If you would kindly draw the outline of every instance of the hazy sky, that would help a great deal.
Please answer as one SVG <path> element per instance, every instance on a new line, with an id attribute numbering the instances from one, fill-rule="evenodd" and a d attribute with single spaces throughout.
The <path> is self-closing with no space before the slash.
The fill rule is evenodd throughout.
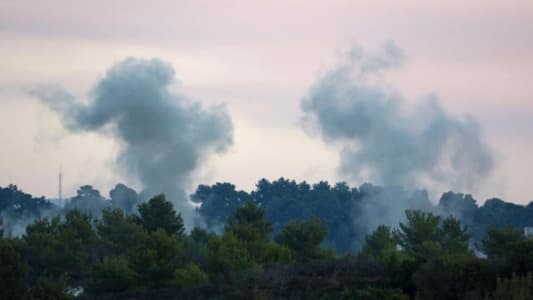
<path id="1" fill-rule="evenodd" d="M 57 84 L 70 91 L 82 101 L 88 101 L 88 93 L 111 65 L 129 56 L 148 58 L 157 57 L 172 64 L 180 81 L 176 88 L 194 99 L 207 103 L 226 103 L 235 125 L 235 143 L 226 154 L 214 156 L 195 173 L 190 184 L 191 190 L 196 184 L 229 181 L 244 189 L 251 189 L 260 177 L 274 179 L 281 176 L 302 180 L 345 180 L 336 171 L 339 150 L 302 131 L 300 102 L 317 76 L 337 61 L 341 53 L 356 44 L 368 50 L 377 49 L 383 42 L 392 41 L 404 51 L 408 59 L 402 68 L 389 75 L 388 80 L 409 99 L 417 99 L 431 93 L 437 95 L 445 109 L 457 116 L 470 115 L 480 122 L 486 140 L 496 153 L 496 166 L 490 178 L 472 192 L 480 201 L 494 195 L 520 204 L 533 200 L 533 186 L 530 173 L 533 167 L 533 4 L 531 0 L 513 1 L 263 1 L 43 1 L 4 0 L 0 4 L 0 139 L 0 186 L 15 183 L 27 192 L 53 197 L 57 196 L 57 175 L 59 168 L 63 168 L 65 194 L 72 194 L 80 184 L 93 184 L 105 194 L 118 180 L 137 187 L 139 183 L 115 170 L 115 158 L 119 144 L 108 138 L 94 134 L 71 134 L 63 128 L 57 115 L 29 95 L 28 90 L 41 85 Z"/>

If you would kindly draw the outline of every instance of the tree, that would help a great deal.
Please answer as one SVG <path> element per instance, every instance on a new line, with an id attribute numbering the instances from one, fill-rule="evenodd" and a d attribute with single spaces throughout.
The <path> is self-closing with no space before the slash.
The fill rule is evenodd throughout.
<path id="1" fill-rule="evenodd" d="M 58 241 L 62 248 L 61 254 L 63 258 L 67 262 L 66 266 L 66 270 L 71 277 L 77 277 L 89 271 L 90 261 L 95 252 L 96 240 L 96 234 L 92 225 L 92 218 L 87 214 L 77 210 L 73 210 L 66 213 L 64 223 L 59 226 L 59 232 Z"/>
<path id="2" fill-rule="evenodd" d="M 177 214 L 171 202 L 167 201 L 164 195 L 161 194 L 152 198 L 148 201 L 139 205 L 140 222 L 144 228 L 150 232 L 153 232 L 161 228 L 169 235 L 173 235 L 182 236 L 184 232 L 184 226 L 181 214 Z"/>
<path id="3" fill-rule="evenodd" d="M 36 198 L 19 190 L 16 185 L 10 185 L 5 188 L 0 188 L 0 211 L 2 222 L 3 237 L 5 233 L 9 236 L 19 236 L 23 234 L 25 227 L 36 219 L 43 217 L 44 214 L 53 214 L 59 212 L 60 208 L 43 198 L 45 197 Z"/>
<path id="4" fill-rule="evenodd" d="M 400 223 L 400 229 L 394 232 L 399 244 L 407 254 L 418 260 L 422 261 L 437 257 L 446 254 L 470 255 L 468 248 L 468 244 L 469 236 L 466 228 L 461 225 L 460 221 L 452 216 L 443 219 L 430 213 L 424 212 L 417 210 L 406 210 L 407 223 Z"/>
<path id="5" fill-rule="evenodd" d="M 22 253 L 37 274 L 41 274 L 48 273 L 59 276 L 64 272 L 66 267 L 69 263 L 70 257 L 62 257 L 62 253 L 63 246 L 59 241 L 60 229 L 61 221 L 59 215 L 51 219 L 44 218 L 36 221 L 28 226 L 25 234 L 22 238 Z"/>
<path id="6" fill-rule="evenodd" d="M 259 264 L 270 262 L 286 262 L 290 260 L 290 255 L 288 249 L 273 243 L 268 239 L 271 231 L 271 224 L 265 218 L 265 214 L 263 209 L 259 207 L 253 202 L 248 202 L 236 210 L 230 218 L 225 229 L 225 236 L 227 233 L 229 237 L 235 237 L 241 245 L 252 258 L 254 263 Z"/>
<path id="7" fill-rule="evenodd" d="M 390 261 L 393 257 L 398 255 L 397 244 L 398 246 L 398 241 L 397 237 L 393 234 L 390 227 L 385 225 L 379 225 L 376 229 L 372 234 L 366 237 L 366 241 L 361 251 L 361 254 L 366 257 L 370 257 L 380 262 L 386 263 Z"/>
<path id="8" fill-rule="evenodd" d="M 175 276 L 176 286 L 183 288 L 189 288 L 201 286 L 208 282 L 208 278 L 207 274 L 200 269 L 197 265 L 191 263 L 183 267 L 176 270 Z"/>
<path id="9" fill-rule="evenodd" d="M 525 239 L 521 231 L 510 227 L 506 227 L 501 229 L 498 229 L 494 227 L 489 227 L 486 235 L 482 242 L 482 249 L 489 258 L 494 259 L 502 259 L 506 257 L 512 244 L 517 243 Z"/>
<path id="10" fill-rule="evenodd" d="M 148 235 L 145 229 L 130 218 L 126 217 L 121 209 L 115 208 L 107 208 L 102 211 L 102 219 L 96 222 L 96 227 L 104 255 L 118 255 L 122 254 L 129 255 L 134 252 L 137 248 L 142 246 L 148 237 Z"/>
<path id="11" fill-rule="evenodd" d="M 117 184 L 109 193 L 111 200 L 111 206 L 115 208 L 119 208 L 123 210 L 126 214 L 130 214 L 134 212 L 139 202 L 139 197 L 136 191 L 130 188 L 123 184 Z"/>
<path id="12" fill-rule="evenodd" d="M 2 239 L 0 239 L 0 299 L 23 299 L 26 294 L 27 287 L 26 286 L 26 282 L 28 270 L 28 266 L 24 261 L 13 245 L 11 241 Z"/>
<path id="13" fill-rule="evenodd" d="M 45 218 L 37 221 L 27 227 L 26 233 L 22 239 L 22 247 L 24 255 L 28 260 L 33 269 L 39 274 L 48 274 L 57 277 L 66 273 L 71 277 L 78 278 L 88 271 L 92 255 L 95 251 L 96 239 L 96 234 L 92 226 L 92 220 L 90 216 L 77 210 L 71 210 L 65 215 L 65 219 L 62 223 L 60 216 L 55 217 L 50 220 Z"/>
<path id="14" fill-rule="evenodd" d="M 533 298 L 533 276 L 531 273 L 526 276 L 514 276 L 514 274 L 512 278 L 498 278 L 496 288 L 492 291 L 487 299 L 494 300 L 527 300 Z"/>
<path id="15" fill-rule="evenodd" d="M 347 289 L 343 290 L 340 296 L 340 299 L 347 300 L 380 300 L 384 299 L 391 300 L 407 300 L 410 298 L 401 291 L 402 290 L 396 289 L 386 288 L 368 287 L 369 288 L 351 290 Z"/>
<path id="16" fill-rule="evenodd" d="M 489 229 L 482 245 L 485 252 L 492 263 L 500 267 L 500 271 L 505 275 L 510 276 L 511 274 L 526 275 L 533 270 L 533 239 L 526 238 L 519 230 L 507 227 L 501 229 L 489 228 Z"/>
<path id="17" fill-rule="evenodd" d="M 243 191 L 239 191 L 235 190 L 235 185 L 228 183 L 217 183 L 211 186 L 199 185 L 193 195 L 191 195 L 191 200 L 202 205 L 198 209 L 198 211 L 204 218 L 207 224 L 207 226 L 211 228 L 224 225 L 227 221 L 228 217 L 239 207 L 246 202 L 251 200 L 251 196 L 247 193 Z"/>
<path id="18" fill-rule="evenodd" d="M 421 265 L 412 275 L 412 280 L 416 287 L 417 291 L 417 299 L 432 299 L 436 300 L 459 299 L 482 299 L 483 292 L 489 288 L 493 283 L 495 275 L 485 261 L 473 256 L 454 254 L 433 259 Z"/>
<path id="19" fill-rule="evenodd" d="M 441 246 L 444 252 L 451 254 L 466 254 L 470 253 L 468 247 L 468 243 L 470 236 L 466 227 L 461 225 L 461 222 L 453 216 L 449 216 L 443 220 L 440 227 L 441 232 Z"/>
<path id="20" fill-rule="evenodd" d="M 440 251 L 439 246 L 437 243 L 441 237 L 441 233 L 438 226 L 440 222 L 441 218 L 430 213 L 419 211 L 421 210 L 408 210 L 405 212 L 408 223 L 399 223 L 400 230 L 396 230 L 395 234 L 401 247 L 408 253 L 416 257 L 427 257 L 427 255 L 433 255 Z"/>
<path id="21" fill-rule="evenodd" d="M 56 279 L 49 277 L 39 277 L 35 285 L 29 291 L 29 300 L 70 300 L 75 299 L 67 291 L 67 286 L 66 279 L 63 277 Z"/>
<path id="22" fill-rule="evenodd" d="M 108 204 L 106 200 L 101 196 L 99 191 L 95 189 L 90 185 L 85 185 L 80 187 L 77 191 L 77 195 L 70 199 L 70 201 L 66 205 L 66 209 L 69 210 L 75 209 L 90 214 L 94 216 L 99 216 L 102 209 Z"/>
<path id="23" fill-rule="evenodd" d="M 225 230 L 228 232 L 232 232 L 238 239 L 246 241 L 257 240 L 266 241 L 271 231 L 271 223 L 265 219 L 265 213 L 263 209 L 258 207 L 254 202 L 250 201 L 236 210 L 232 216 L 230 217 Z"/>
<path id="24" fill-rule="evenodd" d="M 209 270 L 215 274 L 219 274 L 234 271 L 238 271 L 251 268 L 256 265 L 254 259 L 245 246 L 243 242 L 236 238 L 232 232 L 226 232 L 220 237 L 214 237 L 209 240 L 209 248 L 210 250 L 208 259 L 209 261 Z"/>
<path id="25" fill-rule="evenodd" d="M 150 287 L 165 287 L 174 286 L 175 272 L 179 267 L 185 263 L 180 256 L 183 252 L 180 242 L 175 234 L 169 235 L 163 228 L 159 228 L 149 234 L 149 237 L 143 247 L 138 249 L 137 253 L 134 254 L 132 266 L 133 270 L 140 275 L 141 282 Z"/>
<path id="26" fill-rule="evenodd" d="M 102 262 L 95 265 L 90 275 L 88 282 L 88 288 L 93 291 L 98 292 L 119 292 L 134 288 L 139 285 L 139 275 L 131 268 L 129 260 L 123 256 L 116 256 L 112 257 L 105 257 Z"/>
<path id="27" fill-rule="evenodd" d="M 303 221 L 294 221 L 287 223 L 276 237 L 277 242 L 288 247 L 295 256 L 296 259 L 300 261 L 306 261 L 312 259 L 318 259 L 324 257 L 326 253 L 320 247 L 326 236 L 328 231 L 326 225 L 318 218 L 313 216 Z"/>

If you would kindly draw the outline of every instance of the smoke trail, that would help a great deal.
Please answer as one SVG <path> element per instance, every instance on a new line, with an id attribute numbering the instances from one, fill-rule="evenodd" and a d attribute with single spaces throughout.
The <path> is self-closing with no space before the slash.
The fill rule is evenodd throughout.
<path id="1" fill-rule="evenodd" d="M 488 175 L 493 165 L 493 157 L 491 151 L 482 139 L 478 124 L 471 118 L 457 118 L 444 111 L 435 97 L 429 97 L 414 107 L 406 107 L 401 95 L 391 86 L 385 83 L 383 76 L 386 71 L 401 65 L 404 57 L 403 52 L 392 43 L 388 43 L 376 54 L 369 54 L 359 49 L 352 50 L 344 63 L 332 69 L 314 83 L 301 103 L 304 114 L 304 120 L 315 127 L 326 142 L 340 145 L 342 149 L 340 156 L 340 173 L 356 180 L 371 180 L 390 186 L 418 187 L 433 184 L 462 189 L 475 187 L 476 183 Z"/>
<path id="2" fill-rule="evenodd" d="M 129 58 L 116 64 L 109 69 L 104 78 L 97 83 L 91 94 L 92 101 L 87 105 L 80 104 L 67 92 L 58 88 L 44 88 L 33 90 L 32 94 L 36 96 L 61 116 L 64 124 L 71 131 L 85 131 L 110 132 L 112 136 L 120 141 L 122 147 L 118 157 L 118 164 L 126 174 L 132 174 L 142 183 L 145 189 L 144 194 L 152 195 L 163 192 L 173 201 L 184 218 L 186 224 L 191 226 L 193 209 L 187 204 L 184 187 L 191 173 L 209 153 L 225 151 L 233 141 L 233 127 L 231 119 L 224 106 L 202 107 L 200 103 L 190 101 L 185 97 L 170 90 L 175 74 L 172 66 L 157 59 L 148 60 Z"/>

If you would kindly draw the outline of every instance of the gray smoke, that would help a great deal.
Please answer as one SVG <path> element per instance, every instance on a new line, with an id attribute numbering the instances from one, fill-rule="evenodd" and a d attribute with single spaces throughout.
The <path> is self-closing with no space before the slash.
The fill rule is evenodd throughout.
<path id="1" fill-rule="evenodd" d="M 61 116 L 64 124 L 71 131 L 101 132 L 110 134 L 120 142 L 121 150 L 117 160 L 120 168 L 127 174 L 135 176 L 145 187 L 143 194 L 152 195 L 163 192 L 173 201 L 184 218 L 186 224 L 190 226 L 193 220 L 193 208 L 187 203 L 184 188 L 191 174 L 207 155 L 214 152 L 223 152 L 232 144 L 233 126 L 225 107 L 221 105 L 204 108 L 200 103 L 191 101 L 184 96 L 171 91 L 171 86 L 175 81 L 175 74 L 172 66 L 158 59 L 140 59 L 128 58 L 112 66 L 91 92 L 91 100 L 88 105 L 80 104 L 67 92 L 59 88 L 42 88 L 33 90 L 32 94 L 36 96 Z"/>
<path id="2" fill-rule="evenodd" d="M 305 115 L 304 120 L 316 128 L 326 142 L 340 145 L 342 149 L 340 156 L 340 172 L 344 175 L 356 180 L 371 180 L 387 186 L 401 186 L 411 188 L 434 185 L 463 189 L 474 188 L 477 182 L 487 176 L 493 167 L 493 155 L 481 136 L 479 126 L 472 118 L 457 118 L 444 111 L 434 96 L 427 97 L 415 105 L 408 106 L 400 93 L 384 81 L 385 72 L 401 65 L 404 59 L 404 53 L 392 43 L 387 43 L 377 54 L 370 54 L 358 49 L 352 50 L 343 63 L 327 72 L 314 83 L 301 104 Z"/>

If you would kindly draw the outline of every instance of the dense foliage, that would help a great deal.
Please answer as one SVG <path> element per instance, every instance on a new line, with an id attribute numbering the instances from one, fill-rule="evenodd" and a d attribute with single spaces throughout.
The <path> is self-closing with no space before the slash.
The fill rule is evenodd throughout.
<path id="1" fill-rule="evenodd" d="M 191 196 L 192 200 L 202 205 L 198 211 L 209 227 L 214 230 L 223 226 L 233 211 L 247 201 L 252 200 L 264 209 L 266 217 L 272 224 L 274 233 L 279 232 L 283 226 L 292 221 L 302 221 L 313 215 L 320 218 L 328 228 L 328 234 L 324 243 L 340 252 L 359 249 L 364 244 L 366 236 L 382 224 L 395 227 L 401 221 L 405 219 L 403 212 L 410 209 L 418 209 L 444 216 L 453 215 L 466 225 L 473 241 L 480 243 L 490 225 L 497 228 L 511 227 L 522 230 L 526 226 L 533 226 L 533 202 L 526 206 L 511 203 L 498 199 L 489 199 L 481 206 L 469 195 L 451 192 L 444 193 L 436 205 L 434 206 L 424 191 L 409 192 L 399 188 L 383 187 L 366 184 L 356 188 L 341 182 L 333 186 L 324 181 L 313 184 L 280 178 L 274 181 L 263 179 L 258 182 L 255 190 L 249 193 L 237 189 L 231 183 L 217 183 L 211 186 L 200 185 Z"/>
<path id="2" fill-rule="evenodd" d="M 263 180 L 258 185 L 258 189 L 249 195 L 228 184 L 218 184 L 213 187 L 201 186 L 192 198 L 202 204 L 197 210 L 208 220 L 218 206 L 224 214 L 212 219 L 209 228 L 196 227 L 186 232 L 180 215 L 162 194 L 141 203 L 137 194 L 125 186 L 119 188 L 120 200 L 108 201 L 88 186 L 80 188 L 77 195 L 60 214 L 40 216 L 27 226 L 25 233 L 18 237 L 2 234 L 0 250 L 1 299 L 69 299 L 82 292 L 80 297 L 86 299 L 482 299 L 530 299 L 533 291 L 533 240 L 524 236 L 517 224 L 531 220 L 523 217 L 530 208 L 516 205 L 495 205 L 501 215 L 510 207 L 521 220 L 491 223 L 489 217 L 484 224 L 480 218 L 488 216 L 496 200 L 478 208 L 469 196 L 450 193 L 444 195 L 437 210 L 405 209 L 398 224 L 380 224 L 360 238 L 362 224 L 352 220 L 358 215 L 356 206 L 367 213 L 368 201 L 383 201 L 378 197 L 390 192 L 368 185 L 354 190 L 341 183 L 331 188 L 325 181 L 312 186 L 281 180 L 273 183 Z M 16 195 L 23 193 L 11 186 L 5 194 L 12 198 L 35 199 Z M 418 202 L 422 194 L 405 196 L 412 203 Z M 349 249 L 356 238 L 361 246 L 356 250 Z M 92 205 L 83 201 L 95 201 L 100 210 L 94 211 Z M 477 224 L 476 232 L 469 228 L 468 224 Z M 348 226 L 344 217 L 351 219 L 350 228 L 341 229 Z M 43 199 L 36 199 L 40 205 L 47 205 Z M 473 234 L 483 234 L 477 239 L 472 239 Z M 271 207 L 278 207 L 278 216 Z"/>

